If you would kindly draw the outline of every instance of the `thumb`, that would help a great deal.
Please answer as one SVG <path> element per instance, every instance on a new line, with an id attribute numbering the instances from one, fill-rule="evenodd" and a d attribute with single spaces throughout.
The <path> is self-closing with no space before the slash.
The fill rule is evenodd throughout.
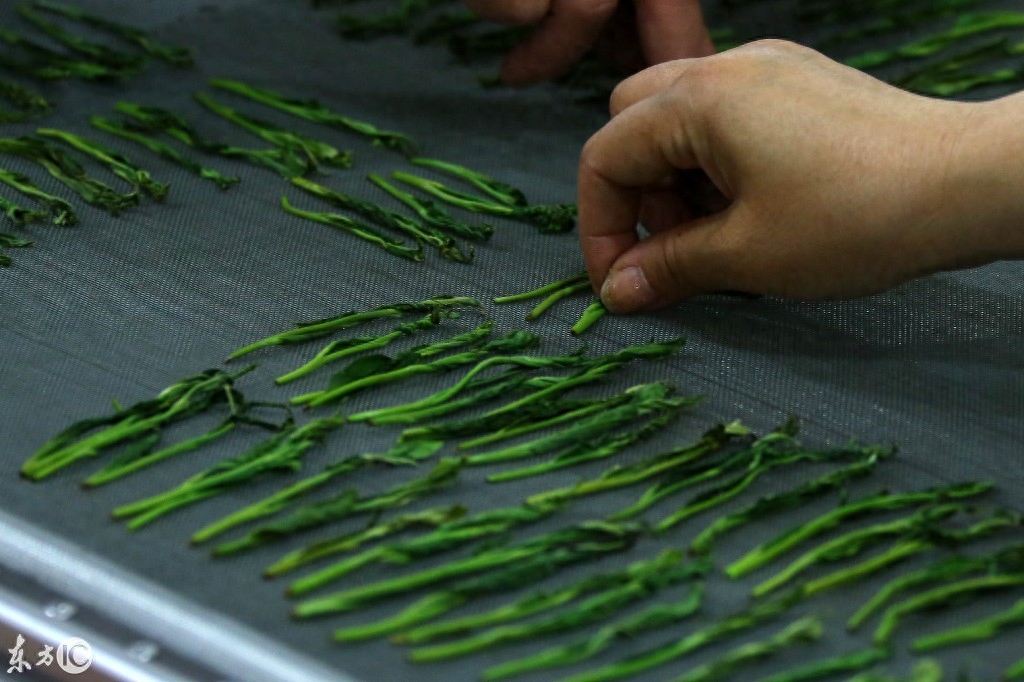
<path id="1" fill-rule="evenodd" d="M 732 211 L 726 211 L 682 224 L 673 229 L 660 232 L 638 242 L 614 261 L 602 286 L 600 296 L 605 306 L 614 313 L 631 313 L 661 308 L 694 296 L 731 289 L 727 273 L 729 260 L 721 246 L 721 237 L 729 222 L 735 219 Z"/>

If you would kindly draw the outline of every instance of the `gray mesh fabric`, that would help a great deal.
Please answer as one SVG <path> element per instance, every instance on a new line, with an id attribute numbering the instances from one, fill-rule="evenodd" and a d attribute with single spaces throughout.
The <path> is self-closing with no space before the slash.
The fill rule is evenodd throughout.
<path id="1" fill-rule="evenodd" d="M 165 41 L 195 46 L 199 65 L 189 72 L 151 64 L 144 75 L 116 87 L 67 82 L 45 88 L 59 106 L 48 125 L 94 136 L 135 159 L 173 187 L 165 205 L 146 203 L 116 219 L 83 205 L 76 229 L 32 226 L 35 247 L 14 252 L 15 266 L 0 273 L 0 495 L 5 511 L 139 577 L 332 668 L 366 680 L 473 679 L 484 666 L 530 653 L 550 642 L 525 642 L 444 664 L 412 666 L 386 641 L 340 647 L 329 643 L 330 630 L 394 613 L 404 602 L 393 601 L 348 617 L 309 623 L 290 623 L 281 584 L 261 581 L 260 569 L 307 538 L 220 562 L 186 544 L 197 527 L 279 487 L 281 479 L 264 479 L 131 534 L 108 518 L 109 509 L 174 485 L 206 464 L 241 452 L 262 436 L 253 429 L 118 484 L 87 493 L 77 488 L 84 466 L 34 486 L 17 479 L 18 467 L 39 445 L 72 421 L 107 411 L 113 399 L 129 405 L 198 370 L 220 365 L 230 350 L 301 320 L 443 293 L 480 297 L 518 292 L 580 270 L 581 262 L 574 235 L 540 236 L 530 227 L 498 220 L 496 234 L 469 266 L 443 262 L 431 251 L 423 264 L 406 263 L 344 234 L 284 214 L 278 206 L 282 193 L 304 208 L 321 206 L 268 171 L 220 159 L 203 160 L 244 180 L 225 193 L 130 144 L 89 131 L 88 116 L 110 114 L 117 99 L 156 104 L 187 114 L 207 134 L 256 147 L 262 144 L 191 102 L 191 95 L 211 77 L 231 77 L 280 91 L 318 98 L 334 110 L 414 135 L 429 155 L 465 164 L 519 185 L 534 202 L 573 201 L 576 156 L 585 139 L 605 120 L 602 112 L 576 104 L 556 86 L 514 92 L 481 90 L 471 69 L 454 65 L 444 50 L 414 48 L 402 37 L 355 44 L 338 39 L 331 25 L 337 9 L 312 10 L 305 2 L 139 2 L 96 0 L 81 5 L 154 30 Z M 716 297 L 690 302 L 662 314 L 602 320 L 586 337 L 593 353 L 610 352 L 627 343 L 685 335 L 689 344 L 671 361 L 630 366 L 593 391 L 613 392 L 644 380 L 665 379 L 706 399 L 668 432 L 621 456 L 628 461 L 695 438 L 713 423 L 739 418 L 760 432 L 797 413 L 807 442 L 820 445 L 858 441 L 900 445 L 900 456 L 851 490 L 858 496 L 886 486 L 902 490 L 966 479 L 993 480 L 1000 486 L 988 503 L 1024 510 L 1024 463 L 1019 450 L 1024 403 L 1023 270 L 1018 263 L 1002 263 L 971 271 L 935 275 L 879 296 L 851 302 L 809 304 Z M 217 97 L 255 115 L 355 150 L 355 167 L 319 178 L 326 184 L 393 206 L 361 176 L 405 167 L 403 159 L 344 133 L 315 126 L 218 92 Z M 513 484 L 488 485 L 483 470 L 470 470 L 450 491 L 419 506 L 462 502 L 473 511 L 520 502 L 527 494 L 597 475 L 607 461 Z M 868 634 L 847 635 L 840 624 L 880 581 L 876 579 L 805 605 L 825 618 L 829 629 L 823 642 L 764 664 L 764 671 L 865 646 Z M 252 357 L 261 366 L 239 384 L 250 397 L 277 401 L 322 385 L 323 373 L 281 390 L 270 381 L 310 356 L 315 345 L 266 350 Z M 941 656 L 951 672 L 963 669 L 989 680 L 1024 652 L 1019 633 Z M 387 449 L 396 430 L 349 424 L 307 457 L 307 472 L 343 455 Z M 597 566 L 579 566 L 543 584 L 552 586 L 687 542 L 715 512 Z M 833 497 L 730 537 L 719 550 L 720 565 L 798 519 L 810 518 L 836 503 Z M 579 344 L 566 332 L 587 302 L 576 298 L 529 327 L 544 336 L 543 351 L 569 351 Z M 913 631 L 925 632 L 991 611 L 1005 601 L 997 598 L 907 624 L 891 669 L 909 670 L 906 646 Z M 407 400 L 448 384 L 450 377 L 435 376 L 354 398 L 343 411 Z M 598 517 L 633 501 L 637 490 L 586 499 L 537 530 Z M 750 581 L 732 584 L 718 576 L 712 582 L 700 624 L 745 604 Z M 820 470 L 801 466 L 776 472 L 728 508 L 807 479 Z M 349 480 L 362 491 L 380 491 L 422 473 L 364 471 Z M 622 644 L 596 660 L 605 663 L 690 631 L 692 624 Z M 501 332 L 521 327 L 526 306 L 487 307 Z M 661 681 L 727 649 L 720 646 L 642 678 Z M 3 157 L 1 165 L 30 173 L 44 188 L 63 191 L 31 165 Z M 355 574 L 349 584 L 402 573 L 389 568 Z M 214 424 L 213 417 L 172 430 L 175 438 Z M 477 319 L 468 314 L 434 336 L 470 328 Z M 12 4 L 0 6 L 0 26 L 17 22 Z M 683 496 L 653 509 L 652 520 L 668 514 Z M 464 610 L 482 609 L 502 602 L 491 598 Z M 25 124 L 5 128 L 4 134 L 31 132 Z"/>

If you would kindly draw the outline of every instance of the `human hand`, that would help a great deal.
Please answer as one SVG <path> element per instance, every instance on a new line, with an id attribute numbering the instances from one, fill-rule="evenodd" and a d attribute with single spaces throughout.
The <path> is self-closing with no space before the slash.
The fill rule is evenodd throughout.
<path id="1" fill-rule="evenodd" d="M 733 291 L 807 299 L 853 297 L 880 292 L 917 276 L 944 269 L 977 265 L 1007 256 L 1007 202 L 992 196 L 1000 184 L 999 163 L 992 164 L 992 103 L 971 104 L 933 100 L 903 92 L 803 47 L 777 41 L 762 41 L 703 59 L 676 61 L 653 67 L 620 84 L 611 98 L 612 120 L 589 140 L 581 156 L 578 184 L 581 246 L 593 286 L 611 311 L 628 312 L 658 308 L 698 294 Z M 1023 166 L 1007 154 L 1001 175 Z M 680 169 L 689 169 L 684 193 L 676 182 Z M 639 218 L 651 236 L 641 241 L 635 229 Z M 1016 249 L 1024 231 L 1015 225 Z M 692 179 L 697 172 L 710 192 Z"/>
<path id="2" fill-rule="evenodd" d="M 625 8 L 625 3 L 618 0 L 464 0 L 470 8 L 485 19 L 515 25 L 538 25 L 534 34 L 508 54 L 501 68 L 501 80 L 509 85 L 522 86 L 563 75 L 600 40 L 607 30 L 614 28 L 616 14 Z M 628 38 L 616 34 L 611 49 L 619 52 L 636 46 L 622 46 L 623 40 L 639 40 L 645 64 L 654 64 L 681 58 L 705 56 L 714 53 L 714 48 L 704 23 L 699 0 L 636 0 L 635 35 Z"/>

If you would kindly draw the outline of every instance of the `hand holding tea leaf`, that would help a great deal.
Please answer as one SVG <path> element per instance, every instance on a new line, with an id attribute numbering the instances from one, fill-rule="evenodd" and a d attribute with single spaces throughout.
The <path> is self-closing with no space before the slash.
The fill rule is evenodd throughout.
<path id="1" fill-rule="evenodd" d="M 883 291 L 920 275 L 1024 256 L 1024 233 L 1019 228 L 1024 202 L 1018 188 L 1024 175 L 1008 150 L 1024 144 L 1024 95 L 974 105 L 919 97 L 884 84 L 806 48 L 777 41 L 761 41 L 700 60 L 682 60 L 655 66 L 619 85 L 612 100 L 613 119 L 584 147 L 578 181 L 582 248 L 592 284 L 610 310 L 622 313 L 660 308 L 696 295 L 729 291 L 807 299 L 855 297 Z M 685 187 L 703 186 L 708 194 L 697 197 L 673 182 L 677 170 L 693 171 Z M 837 152 L 850 139 L 858 140 L 855 155 Z M 651 236 L 641 240 L 635 230 L 641 220 Z M 667 183 L 678 190 L 651 190 Z"/>

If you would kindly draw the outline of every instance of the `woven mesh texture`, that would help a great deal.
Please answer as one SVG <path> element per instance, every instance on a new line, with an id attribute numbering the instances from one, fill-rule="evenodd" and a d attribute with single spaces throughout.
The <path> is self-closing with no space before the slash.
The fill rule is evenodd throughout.
<path id="1" fill-rule="evenodd" d="M 31 227 L 35 247 L 14 252 L 15 265 L 0 274 L 0 499 L 7 510 L 125 568 L 363 680 L 469 680 L 488 664 L 515 658 L 579 634 L 499 648 L 450 663 L 412 666 L 386 641 L 339 647 L 328 642 L 333 626 L 357 624 L 395 612 L 404 602 L 395 601 L 343 618 L 299 624 L 290 622 L 282 584 L 261 581 L 261 568 L 314 535 L 222 562 L 188 547 L 187 538 L 197 527 L 280 487 L 281 479 L 265 478 L 131 534 L 107 516 L 114 506 L 166 489 L 208 464 L 241 452 L 264 436 L 253 428 L 115 485 L 87 493 L 77 489 L 86 465 L 34 486 L 17 479 L 24 458 L 71 421 L 106 412 L 112 398 L 129 405 L 196 371 L 220 365 L 232 349 L 306 319 L 446 293 L 479 297 L 519 292 L 580 270 L 581 260 L 574 235 L 542 236 L 526 226 L 496 219 L 497 232 L 469 266 L 442 261 L 431 251 L 422 265 L 401 261 L 349 236 L 281 212 L 282 193 L 304 208 L 323 206 L 268 171 L 213 157 L 203 161 L 243 181 L 226 193 L 126 142 L 90 131 L 89 115 L 112 115 L 116 100 L 155 104 L 186 114 L 206 135 L 255 147 L 263 144 L 190 100 L 210 77 L 231 77 L 275 90 L 317 98 L 331 109 L 415 136 L 428 155 L 470 165 L 521 187 L 534 202 L 572 201 L 578 149 L 606 116 L 547 86 L 520 92 L 486 91 L 475 85 L 476 70 L 454 64 L 444 49 L 417 49 L 402 37 L 359 43 L 340 41 L 332 27 L 337 8 L 311 10 L 306 2 L 95 0 L 81 5 L 151 29 L 163 40 L 196 47 L 198 68 L 182 72 L 153 63 L 142 76 L 117 87 L 68 82 L 46 87 L 59 109 L 46 124 L 102 139 L 172 185 L 165 205 L 145 203 L 117 219 L 82 205 L 77 228 Z M 1001 263 L 971 271 L 934 275 L 882 295 L 850 302 L 808 304 L 716 297 L 693 301 L 661 314 L 603 320 L 586 336 L 593 353 L 610 352 L 627 343 L 686 336 L 688 344 L 673 360 L 630 366 L 588 393 L 613 393 L 643 380 L 665 379 L 704 399 L 667 432 L 621 456 L 627 462 L 695 438 L 713 423 L 738 419 L 763 433 L 793 413 L 801 417 L 805 442 L 821 447 L 849 441 L 900 445 L 900 456 L 849 491 L 855 497 L 886 487 L 903 490 L 968 479 L 995 480 L 1000 486 L 988 503 L 1024 510 L 1024 459 L 1019 455 L 1024 407 L 1024 267 Z M 322 183 L 398 208 L 362 177 L 407 167 L 402 158 L 342 132 L 323 128 L 217 92 L 220 102 L 355 151 L 355 167 L 320 177 Z M 461 502 L 473 511 L 518 503 L 528 494 L 598 475 L 609 463 L 598 462 L 519 483 L 488 485 L 481 470 L 468 471 L 452 489 L 413 508 Z M 850 651 L 868 643 L 867 632 L 849 636 L 840 624 L 880 581 L 873 580 L 805 605 L 829 623 L 823 642 L 764 664 L 765 673 L 814 657 Z M 310 357 L 315 345 L 266 350 L 252 357 L 261 367 L 239 383 L 252 399 L 278 400 L 322 386 L 324 373 L 279 390 L 270 380 Z M 1019 633 L 941 656 L 951 673 L 964 668 L 989 681 L 1024 652 Z M 387 449 L 396 430 L 348 425 L 307 456 L 307 472 L 349 454 Z M 574 568 L 542 584 L 548 588 L 686 543 L 717 510 L 621 556 Z M 833 496 L 735 535 L 720 545 L 720 565 L 772 534 L 837 504 Z M 567 331 L 588 301 L 576 297 L 529 327 L 544 337 L 542 352 L 565 352 L 579 346 Z M 909 670 L 908 637 L 993 611 L 999 598 L 908 624 L 890 669 Z M 639 493 L 633 489 L 584 501 L 523 535 L 603 515 L 627 504 Z M 352 399 L 344 412 L 411 399 L 447 385 L 451 377 L 433 376 Z M 746 604 L 750 581 L 733 584 L 716 577 L 699 624 Z M 811 466 L 779 470 L 725 510 L 806 480 L 820 471 Z M 764 6 L 716 15 L 762 33 L 788 34 L 769 23 L 787 15 Z M 423 473 L 364 471 L 348 479 L 360 491 L 375 492 Z M 607 662 L 689 632 L 693 623 L 622 644 L 596 661 Z M 521 327 L 526 305 L 487 306 L 501 332 Z M 637 679 L 665 680 L 724 651 L 726 644 Z M 46 190 L 64 191 L 32 165 L 4 157 L 3 166 L 30 173 Z M 171 430 L 169 439 L 194 434 L 216 423 L 213 415 Z M 469 313 L 430 338 L 472 328 L 479 319 Z M 356 573 L 347 584 L 400 574 L 399 568 Z M 13 5 L 0 5 L 0 26 L 17 24 Z M 652 520 L 670 513 L 685 495 L 654 508 Z M 505 599 L 488 599 L 462 611 L 492 607 Z M 27 124 L 5 127 L 4 134 L 31 132 Z M 554 679 L 550 672 L 522 679 Z"/>

